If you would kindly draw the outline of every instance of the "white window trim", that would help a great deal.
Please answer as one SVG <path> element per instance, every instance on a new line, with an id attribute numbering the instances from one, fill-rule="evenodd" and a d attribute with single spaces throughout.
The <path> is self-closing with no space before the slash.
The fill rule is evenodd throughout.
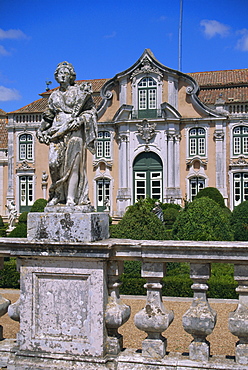
<path id="1" fill-rule="evenodd" d="M 99 162 L 102 158 L 103 159 L 107 161 L 108 161 L 112 160 L 113 156 L 113 150 L 114 136 L 114 132 L 111 130 L 107 128 L 100 128 L 99 127 L 98 132 L 109 132 L 110 136 L 110 156 L 108 157 L 98 157 L 97 154 L 97 147 L 96 149 L 96 153 L 94 155 L 94 160 Z"/>
<path id="2" fill-rule="evenodd" d="M 229 208 L 230 208 L 232 212 L 234 208 L 234 174 L 239 173 L 248 173 L 248 168 L 240 167 L 235 167 L 235 169 L 231 169 L 228 174 L 229 176 L 229 183 L 230 193 L 229 202 L 230 200 Z"/>
<path id="3" fill-rule="evenodd" d="M 161 109 L 162 99 L 162 90 L 163 82 L 161 79 L 160 75 L 157 74 L 153 72 L 152 72 L 148 75 L 144 73 L 139 74 L 136 78 L 134 78 L 132 85 L 132 101 L 133 109 L 136 111 L 140 110 L 139 109 L 139 100 L 138 85 L 141 80 L 146 77 L 150 77 L 154 79 L 155 80 L 157 85 L 156 87 L 157 91 L 156 108 L 153 108 L 158 110 Z"/>
<path id="4" fill-rule="evenodd" d="M 233 159 L 237 158 L 241 156 L 247 156 L 248 158 L 248 153 L 246 154 L 234 154 L 234 138 L 233 131 L 236 127 L 243 126 L 248 128 L 248 122 L 238 121 L 240 122 L 230 123 L 229 127 L 230 141 L 230 158 Z"/>
<path id="5" fill-rule="evenodd" d="M 25 176 L 31 176 L 33 179 L 33 197 L 35 202 L 36 196 L 36 177 L 34 173 L 34 169 L 33 171 L 21 171 L 16 174 L 16 198 L 15 196 L 16 202 L 16 206 L 19 214 L 20 212 L 20 177 Z"/>
<path id="6" fill-rule="evenodd" d="M 18 163 L 22 163 L 23 161 L 27 161 L 31 163 L 34 163 L 35 161 L 35 157 L 34 155 L 35 151 L 34 146 L 35 148 L 35 137 L 33 133 L 29 131 L 21 131 L 23 132 L 18 132 L 17 136 L 16 145 L 16 154 L 17 152 L 16 161 Z M 32 137 L 32 159 L 20 159 L 20 136 L 25 135 L 23 134 L 27 135 L 31 135 Z"/>
<path id="7" fill-rule="evenodd" d="M 198 122 L 200 123 L 190 124 L 185 127 L 186 149 L 186 160 L 191 160 L 195 157 L 199 157 L 202 159 L 207 159 L 208 157 L 208 150 L 209 132 L 210 127 L 209 124 Z M 201 128 L 205 129 L 205 155 L 190 155 L 189 135 L 189 131 L 194 128 Z"/>

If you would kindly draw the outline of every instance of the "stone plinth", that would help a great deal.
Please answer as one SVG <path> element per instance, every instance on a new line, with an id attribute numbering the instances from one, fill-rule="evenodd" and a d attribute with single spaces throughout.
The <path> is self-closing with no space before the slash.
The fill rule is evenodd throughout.
<path id="1" fill-rule="evenodd" d="M 28 240 L 41 241 L 41 240 L 58 241 L 83 242 L 90 242 L 105 239 L 109 237 L 109 218 L 106 213 L 88 212 L 89 213 L 83 212 L 79 205 L 78 208 L 74 207 L 74 212 L 69 212 L 71 211 L 70 207 L 47 207 L 44 213 L 29 213 L 28 218 L 28 224 L 27 228 Z"/>
<path id="2" fill-rule="evenodd" d="M 68 354 L 82 356 L 104 356 L 106 344 L 106 333 L 104 317 L 105 308 L 107 301 L 106 270 L 106 262 L 93 260 L 88 261 L 72 258 L 56 258 L 50 259 L 49 256 L 40 259 L 24 258 L 20 260 L 21 284 L 20 330 L 17 339 L 18 350 L 24 355 L 28 353 L 35 353 L 39 357 L 40 353 L 59 354 Z"/>

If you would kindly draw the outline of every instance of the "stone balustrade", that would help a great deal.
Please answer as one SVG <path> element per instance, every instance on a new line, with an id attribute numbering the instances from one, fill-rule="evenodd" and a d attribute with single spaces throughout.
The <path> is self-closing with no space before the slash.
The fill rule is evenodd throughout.
<path id="1" fill-rule="evenodd" d="M 16 346 L 11 350 L 5 364 L 9 370 L 47 369 L 111 369 L 115 370 L 166 369 L 188 370 L 197 369 L 248 369 L 248 243 L 244 242 L 151 241 L 144 241 L 107 239 L 100 242 L 83 243 L 69 242 L 34 242 L 23 239 L 0 239 L 0 257 L 2 263 L 4 255 L 16 256 L 21 275 L 20 302 L 14 305 L 0 297 L 0 315 L 4 314 L 9 306 L 9 315 L 16 320 L 20 320 L 20 332 L 18 333 Z M 236 353 L 235 358 L 231 358 L 210 356 L 210 344 L 206 338 L 215 330 L 217 315 L 210 305 L 206 295 L 212 262 L 234 263 L 234 277 L 238 284 L 236 291 L 240 294 L 236 311 L 230 313 L 228 325 L 231 333 L 237 337 Z M 174 313 L 165 307 L 161 295 L 161 280 L 166 273 L 166 262 L 189 262 L 193 294 L 192 304 L 182 317 L 183 329 L 193 337 L 187 357 L 180 353 L 167 353 L 166 346 L 170 339 L 162 336 L 174 319 Z M 142 343 L 141 352 L 123 349 L 123 337 L 117 330 L 130 318 L 130 307 L 123 303 L 119 295 L 120 282 L 119 278 L 123 271 L 124 260 L 142 260 L 142 275 L 146 280 L 145 286 L 147 294 L 143 309 L 134 316 L 135 327 L 148 334 Z M 5 343 L 3 339 L 0 343 L 0 355 Z"/>

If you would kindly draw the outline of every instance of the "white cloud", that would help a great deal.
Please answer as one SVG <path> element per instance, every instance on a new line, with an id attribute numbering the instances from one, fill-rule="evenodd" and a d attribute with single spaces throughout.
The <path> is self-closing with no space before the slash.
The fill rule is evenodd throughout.
<path id="1" fill-rule="evenodd" d="M 6 101 L 19 100 L 21 97 L 18 91 L 19 90 L 3 87 L 5 86 L 0 86 L 0 101 Z"/>
<path id="2" fill-rule="evenodd" d="M 116 37 L 117 34 L 116 31 L 113 31 L 111 34 L 103 36 L 105 37 L 103 38 L 106 38 L 107 39 Z"/>
<path id="3" fill-rule="evenodd" d="M 0 29 L 0 39 L 20 39 L 27 38 L 27 36 L 21 30 L 17 29 L 12 29 L 6 30 Z"/>
<path id="4" fill-rule="evenodd" d="M 248 29 L 243 29 L 237 32 L 237 33 L 242 35 L 240 39 L 237 42 L 236 48 L 242 51 L 248 51 Z"/>
<path id="5" fill-rule="evenodd" d="M 0 56 L 3 55 L 1 56 L 6 56 L 10 55 L 10 51 L 9 53 L 1 44 L 0 47 Z"/>
<path id="6" fill-rule="evenodd" d="M 215 20 L 202 20 L 200 23 L 201 26 L 204 27 L 204 33 L 207 38 L 211 38 L 218 35 L 222 37 L 228 36 L 230 29 L 230 27 L 229 26 L 219 22 Z"/>

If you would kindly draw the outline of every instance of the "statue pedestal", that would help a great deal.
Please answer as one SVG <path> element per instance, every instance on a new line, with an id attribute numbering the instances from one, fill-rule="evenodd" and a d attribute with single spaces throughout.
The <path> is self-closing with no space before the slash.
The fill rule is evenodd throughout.
<path id="1" fill-rule="evenodd" d="M 90 212 L 85 211 L 89 206 L 77 206 L 73 207 L 61 206 L 55 206 L 53 207 L 46 207 L 44 213 L 39 213 L 31 212 L 28 214 L 27 233 L 27 237 L 29 241 L 40 241 L 44 240 L 55 241 L 86 242 L 91 242 L 106 239 L 109 237 L 109 219 L 108 214 L 104 213 Z"/>

